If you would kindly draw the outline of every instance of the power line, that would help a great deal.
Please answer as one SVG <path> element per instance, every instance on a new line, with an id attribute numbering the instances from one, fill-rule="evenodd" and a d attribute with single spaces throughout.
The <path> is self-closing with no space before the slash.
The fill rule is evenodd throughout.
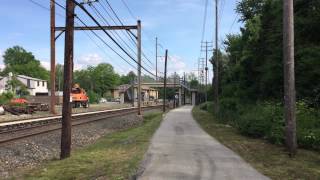
<path id="1" fill-rule="evenodd" d="M 97 33 L 91 30 L 93 34 L 105 43 L 109 48 L 115 52 L 112 47 L 111 47 L 100 37 L 99 36 Z M 44 6 L 43 5 L 32 0 L 29 0 L 33 3 L 46 10 L 50 11 L 50 9 Z M 120 55 L 121 59 L 125 60 L 125 62 L 126 62 L 132 67 L 136 69 L 136 67 L 134 66 L 129 62 L 121 56 Z M 89 34 L 86 33 L 87 36 L 101 49 L 102 49 L 92 38 Z M 77 15 L 76 17 L 84 26 L 88 27 Z M 60 4 L 56 2 L 55 3 L 55 4 L 64 9 L 66 8 Z M 108 54 L 106 53 L 105 53 L 106 55 Z M 119 67 L 121 67 L 120 65 Z"/>
<path id="2" fill-rule="evenodd" d="M 124 41 L 116 31 L 111 31 L 110 33 L 114 35 L 115 36 L 117 36 L 114 38 L 118 41 L 120 41 L 126 45 L 131 51 L 132 52 L 136 55 L 138 54 Z M 96 15 L 109 26 L 111 26 L 111 25 L 105 18 L 96 8 L 95 6 L 91 5 L 90 6 L 93 10 Z"/>
<path id="3" fill-rule="evenodd" d="M 120 23 L 122 25 L 124 25 L 117 14 L 112 7 L 110 3 L 106 0 L 107 5 L 109 8 L 113 13 L 117 19 Z M 135 40 L 130 34 L 127 30 L 126 33 L 123 31 L 122 31 L 125 36 L 128 37 L 129 37 L 129 41 L 132 43 L 133 41 L 133 45 L 136 46 L 137 44 Z M 116 25 L 118 24 L 103 5 L 102 4 L 100 1 L 98 1 L 100 5 L 111 19 L 115 24 Z M 151 69 L 154 67 L 154 65 L 147 57 L 142 50 L 142 55 L 148 60 L 151 66 L 150 66 L 146 63 Z M 126 42 L 125 44 L 132 50 Z M 103 0 L 102 2 L 104 2 Z M 151 67 L 152 65 L 153 67 Z"/>
<path id="4" fill-rule="evenodd" d="M 154 76 L 156 76 L 153 73 L 148 70 L 133 58 L 119 43 L 104 29 L 100 24 L 83 5 L 79 3 L 75 0 L 72 0 L 73 2 L 74 3 L 84 11 L 100 28 L 117 46 L 131 59 L 137 63 L 140 67 L 150 74 Z"/>
<path id="5" fill-rule="evenodd" d="M 132 18 L 136 20 L 137 18 L 135 16 L 132 12 L 128 5 L 125 1 L 126 0 L 121 0 L 122 2 L 125 6 Z"/>
<path id="6" fill-rule="evenodd" d="M 110 49 L 115 53 L 122 59 L 126 62 L 131 66 L 134 68 L 137 68 L 134 66 L 120 54 L 116 51 L 104 40 L 94 31 L 93 30 L 89 30 L 98 38 Z M 77 16 L 76 17 L 85 27 L 89 27 Z"/>
<path id="7" fill-rule="evenodd" d="M 50 8 L 43 5 L 33 0 L 29 0 L 30 2 L 45 10 L 50 11 Z M 64 9 L 66 8 L 64 7 L 60 4 L 56 2 L 55 3 L 55 4 Z M 61 14 L 56 12 L 56 14 L 62 17 L 63 17 L 65 16 Z"/>
<path id="8" fill-rule="evenodd" d="M 228 34 L 230 34 L 233 28 L 233 27 L 235 24 L 238 18 L 239 14 L 237 14 L 234 19 L 232 24 L 228 32 Z"/>
<path id="9" fill-rule="evenodd" d="M 131 15 L 132 19 L 136 21 L 138 18 L 136 18 L 136 17 L 126 2 L 126 0 L 122 0 L 122 2 L 125 7 L 129 13 Z M 152 39 L 154 38 L 149 34 L 149 33 L 144 30 L 141 31 L 146 35 L 148 40 L 153 43 Z M 150 50 L 147 51 L 151 52 Z M 153 54 L 155 53 L 150 53 Z"/>
<path id="10" fill-rule="evenodd" d="M 209 0 L 205 0 L 205 5 L 204 10 L 205 8 L 204 12 L 203 23 L 202 34 L 201 43 L 204 39 L 206 26 L 207 16 L 208 1 Z"/>

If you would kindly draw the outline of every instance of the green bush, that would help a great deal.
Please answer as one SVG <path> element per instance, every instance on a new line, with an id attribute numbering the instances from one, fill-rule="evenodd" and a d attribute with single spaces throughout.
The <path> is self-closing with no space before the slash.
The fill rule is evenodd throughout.
<path id="1" fill-rule="evenodd" d="M 9 92 L 5 92 L 7 93 L 2 93 L 0 96 L 0 105 L 3 105 L 9 103 L 12 98 L 14 97 L 13 93 Z"/>
<path id="2" fill-rule="evenodd" d="M 283 144 L 285 140 L 285 122 L 283 114 L 283 103 L 268 102 L 249 104 L 242 103 L 238 100 L 230 98 L 222 98 L 220 101 L 220 109 L 218 118 L 220 122 L 229 124 L 239 129 L 240 133 L 255 138 L 263 138 L 275 144 Z M 301 102 L 297 102 L 297 139 L 299 147 L 320 150 L 320 114 L 319 110 L 308 107 L 307 103 Z M 206 110 L 212 109 L 213 103 L 208 103 L 201 105 L 201 109 Z"/>
<path id="3" fill-rule="evenodd" d="M 297 104 L 297 137 L 298 143 L 300 147 L 316 149 L 320 150 L 320 112 L 314 109 L 309 107 L 304 102 L 300 102 L 298 103 Z"/>
<path id="4" fill-rule="evenodd" d="M 267 117 L 267 114 L 265 110 L 262 105 L 258 105 L 256 106 L 246 106 L 244 110 L 242 110 L 242 111 L 239 118 L 236 123 L 241 133 L 252 137 L 264 137 L 267 135 L 271 128 L 271 119 Z"/>
<path id="5" fill-rule="evenodd" d="M 236 122 L 237 117 L 238 119 L 239 113 L 238 115 L 240 107 L 239 106 L 239 100 L 232 98 L 224 98 L 220 100 L 220 105 L 219 121 L 224 122 L 230 124 L 235 124 Z"/>
<path id="6" fill-rule="evenodd" d="M 93 104 L 95 104 L 99 103 L 101 97 L 96 93 L 92 91 L 88 91 L 88 93 L 87 93 L 89 97 L 89 102 Z"/>

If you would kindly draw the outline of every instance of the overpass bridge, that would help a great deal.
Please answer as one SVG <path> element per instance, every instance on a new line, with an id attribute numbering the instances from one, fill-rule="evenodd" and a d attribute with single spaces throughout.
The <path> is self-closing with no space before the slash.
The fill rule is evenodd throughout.
<path id="1" fill-rule="evenodd" d="M 191 88 L 190 84 L 183 78 L 175 78 L 177 79 L 172 78 L 168 78 L 167 80 L 166 87 L 169 88 L 178 88 L 178 102 L 180 107 L 183 104 L 190 104 L 195 105 L 197 101 L 197 97 L 198 89 Z M 147 86 L 151 88 L 163 88 L 164 86 L 164 82 L 162 81 L 156 81 L 152 82 L 142 82 L 143 87 L 144 86 Z"/>

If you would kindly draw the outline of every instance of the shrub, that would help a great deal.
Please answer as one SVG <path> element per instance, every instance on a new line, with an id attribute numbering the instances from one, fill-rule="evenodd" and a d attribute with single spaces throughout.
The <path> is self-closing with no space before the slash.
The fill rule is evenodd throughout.
<path id="1" fill-rule="evenodd" d="M 262 106 L 258 105 L 256 106 L 246 106 L 240 115 L 238 122 L 236 123 L 241 133 L 252 137 L 265 137 L 270 131 L 272 125 L 271 124 L 271 119 L 265 116 L 267 116 L 267 115 L 264 108 Z"/>
<path id="2" fill-rule="evenodd" d="M 239 100 L 230 98 L 222 98 L 220 101 L 220 109 L 218 118 L 220 122 L 229 124 L 239 129 L 240 133 L 255 138 L 263 138 L 275 144 L 283 144 L 285 140 L 285 122 L 283 114 L 283 104 L 281 103 L 269 102 L 250 104 L 241 103 Z M 320 150 L 320 111 L 310 107 L 302 101 L 297 103 L 297 139 L 299 147 Z M 200 106 L 204 110 L 210 110 L 213 103 L 207 103 Z"/>
<path id="3" fill-rule="evenodd" d="M 222 122 L 234 124 L 237 119 L 239 115 L 238 113 L 240 108 L 239 105 L 239 100 L 232 98 L 223 98 L 220 100 L 219 113 L 219 121 Z"/>
<path id="4" fill-rule="evenodd" d="M 99 103 L 101 97 L 96 93 L 92 91 L 88 91 L 88 93 L 87 93 L 89 97 L 89 102 L 93 104 L 95 104 Z"/>
<path id="5" fill-rule="evenodd" d="M 5 92 L 7 93 L 2 93 L 0 96 L 0 105 L 3 105 L 9 103 L 12 98 L 14 97 L 13 93 L 9 92 Z"/>
<path id="6" fill-rule="evenodd" d="M 307 106 L 307 104 L 303 102 L 299 102 L 298 104 L 297 102 L 297 135 L 298 145 L 303 148 L 320 149 L 320 116 L 319 111 L 316 110 Z"/>

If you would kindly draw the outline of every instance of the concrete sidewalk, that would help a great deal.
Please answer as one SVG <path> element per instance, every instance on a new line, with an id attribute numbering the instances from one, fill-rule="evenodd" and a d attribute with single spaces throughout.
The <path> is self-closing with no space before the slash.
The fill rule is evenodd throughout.
<path id="1" fill-rule="evenodd" d="M 191 112 L 193 106 L 184 106 L 168 113 L 154 136 L 144 161 L 144 170 L 142 174 L 138 179 L 143 180 L 169 180 L 173 179 L 192 180 L 222 180 L 226 179 L 231 180 L 252 180 L 269 179 L 259 173 L 244 161 L 236 154 L 221 144 L 202 130 L 193 118 Z"/>

